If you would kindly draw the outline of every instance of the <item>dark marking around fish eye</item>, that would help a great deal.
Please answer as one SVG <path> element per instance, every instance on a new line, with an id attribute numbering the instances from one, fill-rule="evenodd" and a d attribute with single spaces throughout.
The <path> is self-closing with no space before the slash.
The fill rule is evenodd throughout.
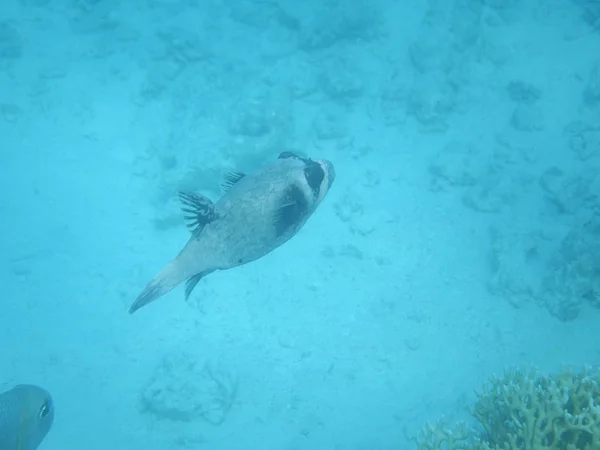
<path id="1" fill-rule="evenodd" d="M 280 204 L 275 214 L 275 221 L 274 223 L 277 237 L 281 236 L 300 223 L 307 213 L 309 208 L 309 204 L 302 189 L 292 184 L 286 191 L 280 200 Z"/>
<path id="2" fill-rule="evenodd" d="M 322 183 L 325 177 L 325 173 L 323 167 L 318 163 L 311 160 L 307 162 L 307 165 L 304 170 L 304 174 L 307 182 L 313 192 L 313 194 L 316 198 L 318 196 Z"/>

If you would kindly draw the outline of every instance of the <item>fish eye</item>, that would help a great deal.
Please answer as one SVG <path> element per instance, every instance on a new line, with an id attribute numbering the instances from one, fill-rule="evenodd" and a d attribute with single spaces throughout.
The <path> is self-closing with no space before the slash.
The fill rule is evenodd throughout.
<path id="1" fill-rule="evenodd" d="M 39 418 L 42 419 L 46 417 L 49 414 L 51 407 L 48 401 L 46 401 L 41 407 L 39 413 Z"/>

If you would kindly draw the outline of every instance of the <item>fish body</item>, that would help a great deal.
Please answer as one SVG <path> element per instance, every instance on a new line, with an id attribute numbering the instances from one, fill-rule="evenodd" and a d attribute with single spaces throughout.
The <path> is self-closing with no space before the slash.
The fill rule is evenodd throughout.
<path id="1" fill-rule="evenodd" d="M 22 384 L 0 394 L 0 450 L 36 450 L 51 428 L 54 418 L 54 407 L 51 395 L 45 390 L 37 386 Z"/>
<path id="2" fill-rule="evenodd" d="M 152 302 L 186 281 L 186 300 L 200 279 L 217 270 L 225 270 L 246 264 L 261 258 L 286 242 L 300 230 L 319 205 L 329 190 L 335 178 L 335 172 L 331 161 L 304 158 L 290 152 L 284 152 L 274 161 L 255 172 L 250 174 L 234 172 L 228 174 L 223 185 L 226 192 L 216 203 L 201 195 L 192 193 L 179 193 L 192 235 L 180 253 L 142 291 L 130 308 L 130 314 Z"/>

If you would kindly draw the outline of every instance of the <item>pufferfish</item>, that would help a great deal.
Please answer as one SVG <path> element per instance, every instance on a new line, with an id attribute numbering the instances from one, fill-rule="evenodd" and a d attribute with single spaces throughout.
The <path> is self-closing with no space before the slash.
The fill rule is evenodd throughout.
<path id="1" fill-rule="evenodd" d="M 224 270 L 248 264 L 270 253 L 296 235 L 315 211 L 331 188 L 335 178 L 334 164 L 327 160 L 314 160 L 302 157 L 292 152 L 282 152 L 278 158 L 255 172 L 247 174 L 236 172 L 228 172 L 223 183 L 224 195 L 215 203 L 203 195 L 187 192 L 179 193 L 187 223 L 191 230 L 191 237 L 177 256 L 146 286 L 129 309 L 130 314 L 154 301 L 186 281 L 185 294 L 186 301 L 200 280 L 216 270 Z"/>
<path id="2" fill-rule="evenodd" d="M 0 450 L 36 450 L 51 428 L 54 418 L 54 409 L 52 397 L 46 390 L 34 385 L 20 384 L 7 391 L 0 394 Z"/>

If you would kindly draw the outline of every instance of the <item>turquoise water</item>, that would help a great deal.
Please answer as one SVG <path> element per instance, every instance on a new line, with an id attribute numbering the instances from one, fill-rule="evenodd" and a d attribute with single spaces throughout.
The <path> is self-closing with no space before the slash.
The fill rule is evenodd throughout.
<path id="1" fill-rule="evenodd" d="M 598 325 L 600 313 L 600 5 L 583 0 L 312 1 L 220 0 L 4 0 L 0 6 L 0 189 L 2 288 L 0 320 L 0 391 L 20 383 L 37 383 L 52 392 L 56 410 L 55 424 L 40 449 L 284 449 L 415 449 L 410 439 L 427 421 L 467 419 L 475 388 L 504 368 L 534 365 L 544 372 L 599 363 Z M 126 311 L 145 284 L 178 253 L 188 237 L 177 200 L 178 190 L 192 190 L 218 200 L 221 174 L 229 169 L 252 171 L 287 150 L 334 161 L 337 177 L 330 193 L 299 234 L 271 254 L 242 268 L 215 273 L 201 281 L 186 304 L 182 286 L 133 316 Z"/>

